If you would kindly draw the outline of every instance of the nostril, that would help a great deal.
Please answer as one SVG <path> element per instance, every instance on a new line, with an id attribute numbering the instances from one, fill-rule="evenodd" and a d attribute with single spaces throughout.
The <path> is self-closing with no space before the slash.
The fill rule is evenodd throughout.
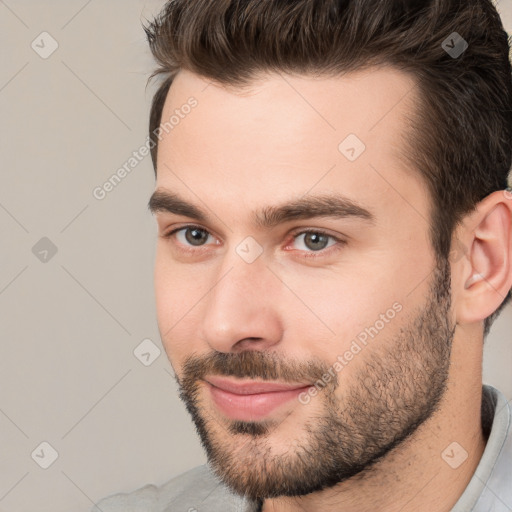
<path id="1" fill-rule="evenodd" d="M 238 351 L 255 350 L 261 350 L 265 344 L 265 340 L 262 338 L 257 338 L 254 337 L 250 338 L 246 338 L 239 341 L 234 345 L 234 350 Z"/>

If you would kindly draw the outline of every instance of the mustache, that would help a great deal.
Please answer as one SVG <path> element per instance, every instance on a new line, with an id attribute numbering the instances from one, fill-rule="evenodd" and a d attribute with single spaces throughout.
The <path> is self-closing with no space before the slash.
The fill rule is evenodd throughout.
<path id="1" fill-rule="evenodd" d="M 186 388 L 209 375 L 213 375 L 266 380 L 276 380 L 289 383 L 306 382 L 313 384 L 329 371 L 329 367 L 325 362 L 315 358 L 308 361 L 301 361 L 296 359 L 284 358 L 275 352 L 267 352 L 252 350 L 236 353 L 227 353 L 215 351 L 204 355 L 189 355 L 182 366 L 182 379 L 175 375 L 179 385 Z M 337 377 L 331 383 L 337 386 Z"/>

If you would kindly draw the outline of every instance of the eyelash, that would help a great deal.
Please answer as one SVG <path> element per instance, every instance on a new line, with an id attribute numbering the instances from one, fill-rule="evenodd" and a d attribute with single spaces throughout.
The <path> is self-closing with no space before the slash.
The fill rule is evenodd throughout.
<path id="1" fill-rule="evenodd" d="M 304 229 L 304 230 L 291 234 L 294 240 L 300 236 L 309 233 L 316 234 L 327 237 L 335 241 L 336 243 L 323 249 L 316 251 L 306 251 L 298 250 L 305 253 L 301 257 L 308 258 L 315 258 L 323 256 L 337 250 L 346 245 L 346 241 L 319 229 Z M 194 225 L 185 225 L 170 231 L 161 236 L 165 239 L 170 239 L 177 233 L 189 229 L 196 229 L 211 235 L 209 231 L 200 226 Z M 194 249 L 189 246 L 186 248 L 180 247 L 180 250 L 189 253 L 196 253 L 198 249 L 205 246 L 198 246 Z"/>

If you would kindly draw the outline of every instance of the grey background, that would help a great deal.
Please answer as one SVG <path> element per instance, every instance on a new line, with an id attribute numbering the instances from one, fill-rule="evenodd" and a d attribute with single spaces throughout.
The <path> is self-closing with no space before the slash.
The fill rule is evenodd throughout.
<path id="1" fill-rule="evenodd" d="M 102 200 L 95 199 L 92 191 L 110 178 L 146 140 L 149 105 L 154 88 L 145 89 L 146 79 L 153 67 L 140 21 L 158 12 L 164 0 L 57 0 L 42 2 L 26 0 L 0 0 L 0 35 L 2 42 L 2 63 L 0 74 L 1 141 L 0 202 L 0 334 L 1 338 L 0 377 L 0 508 L 3 512 L 88 511 L 93 502 L 110 493 L 131 490 L 148 483 L 160 484 L 179 473 L 206 461 L 194 429 L 177 395 L 169 364 L 163 352 L 147 367 L 132 352 L 145 338 L 161 349 L 154 306 L 152 277 L 156 226 L 145 206 L 155 184 L 149 155 L 143 160 Z M 512 346 L 511 342 L 512 308 L 508 307 L 493 329 L 485 350 L 485 381 L 496 386 L 512 399 Z M 512 32 L 512 1 L 502 0 L 498 5 L 508 29 Z M 55 52 L 44 60 L 31 46 L 34 40 L 39 52 L 48 52 L 52 44 L 45 31 L 59 44 Z M 53 452 L 41 442 L 48 442 L 59 456 L 47 470 L 39 466 L 50 461 Z"/>

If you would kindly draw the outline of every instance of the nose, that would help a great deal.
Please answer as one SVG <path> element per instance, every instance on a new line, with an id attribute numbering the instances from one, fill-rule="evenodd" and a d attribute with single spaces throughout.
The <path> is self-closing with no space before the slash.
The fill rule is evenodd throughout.
<path id="1" fill-rule="evenodd" d="M 207 342 L 211 349 L 221 352 L 232 352 L 248 350 L 267 350 L 279 343 L 283 335 L 282 327 L 283 323 L 280 314 L 280 281 L 267 267 L 262 257 L 250 264 L 244 261 L 235 253 L 232 257 L 226 258 L 205 301 L 200 331 L 203 339 Z"/>

